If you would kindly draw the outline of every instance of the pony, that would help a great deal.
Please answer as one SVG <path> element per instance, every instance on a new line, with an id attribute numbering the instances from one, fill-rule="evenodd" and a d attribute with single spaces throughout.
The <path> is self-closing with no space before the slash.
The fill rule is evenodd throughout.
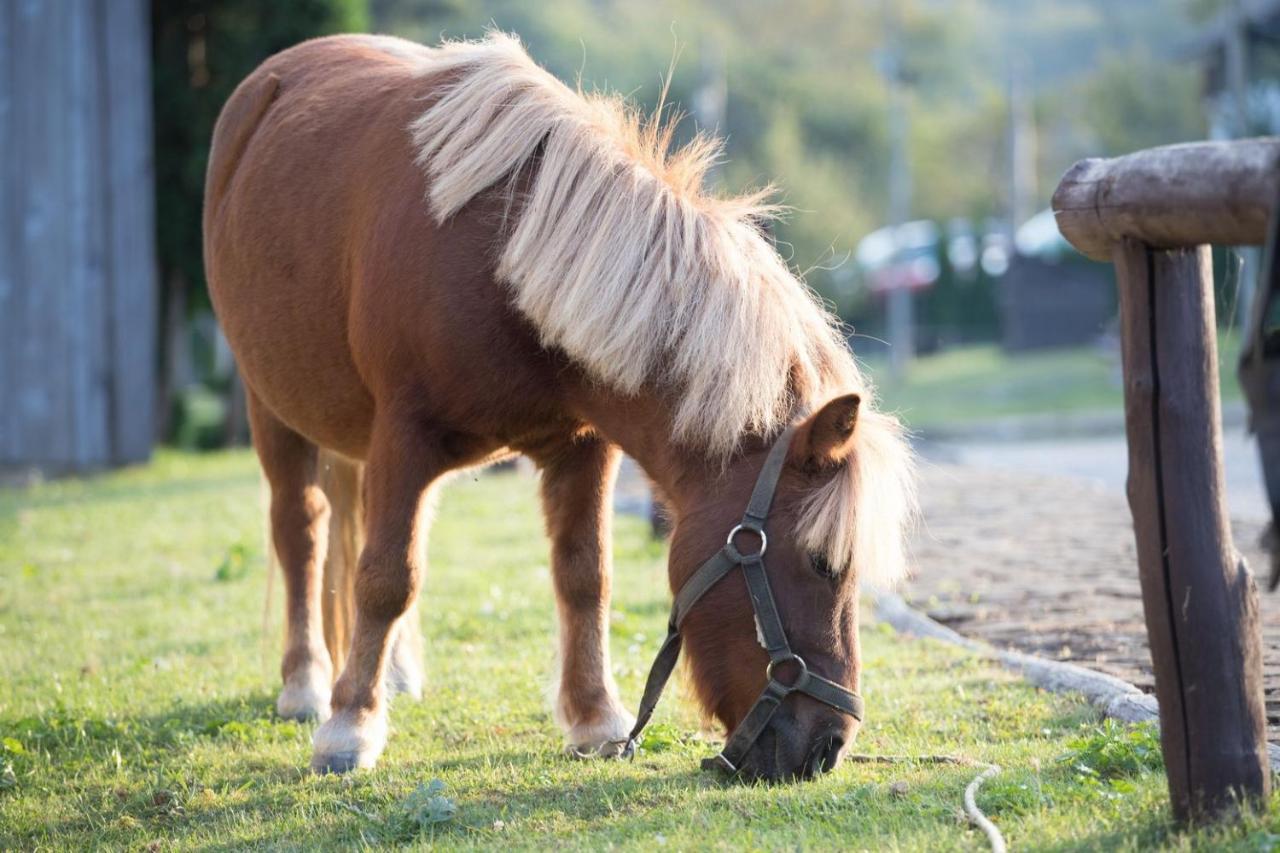
<path id="1" fill-rule="evenodd" d="M 856 692 L 860 684 L 858 583 L 888 584 L 904 572 L 904 529 L 913 514 L 911 453 L 898 420 L 880 410 L 833 317 L 779 255 L 764 229 L 775 212 L 765 192 L 722 198 L 702 186 L 720 147 L 706 136 L 673 146 L 673 121 L 642 114 L 620 97 L 572 90 L 532 61 L 515 37 L 493 33 L 484 39 L 426 47 L 391 37 L 345 35 L 307 41 L 265 61 L 237 87 L 215 124 L 202 225 L 212 301 L 244 380 L 253 440 L 270 493 L 270 540 L 284 578 L 287 623 L 278 714 L 317 721 L 311 767 L 322 772 L 373 766 L 387 743 L 387 699 L 395 690 L 420 696 L 424 681 L 417 601 L 426 568 L 426 540 L 433 497 L 447 474 L 522 453 L 537 465 L 558 611 L 559 671 L 553 713 L 575 754 L 618 755 L 634 720 L 618 696 L 609 656 L 611 492 L 622 451 L 635 458 L 672 516 L 668 579 L 677 590 L 733 528 L 776 437 L 788 428 L 790 440 L 768 523 L 768 578 L 787 637 L 813 673 Z M 732 731 L 765 684 L 766 660 L 744 583 L 728 578 L 709 589 L 681 629 L 694 694 L 705 713 Z M 859 723 L 798 693 L 784 702 L 739 769 L 763 780 L 807 776 L 836 765 Z"/>

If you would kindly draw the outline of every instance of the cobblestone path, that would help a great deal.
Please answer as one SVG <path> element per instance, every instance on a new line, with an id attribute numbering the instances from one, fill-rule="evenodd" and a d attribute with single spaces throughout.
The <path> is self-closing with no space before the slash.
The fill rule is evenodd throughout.
<path id="1" fill-rule="evenodd" d="M 921 492 L 924 522 L 913 544 L 915 575 L 902 591 L 908 602 L 961 633 L 1004 647 L 1091 667 L 1124 678 L 1150 693 L 1153 683 L 1142 610 L 1131 521 L 1123 493 L 1081 480 L 967 466 L 927 463 L 922 473 Z M 1270 741 L 1280 744 L 1280 594 L 1260 594 L 1264 633 L 1264 663 Z M 1266 575 L 1266 558 L 1257 545 L 1261 524 L 1233 521 L 1234 540 L 1256 575 Z"/>

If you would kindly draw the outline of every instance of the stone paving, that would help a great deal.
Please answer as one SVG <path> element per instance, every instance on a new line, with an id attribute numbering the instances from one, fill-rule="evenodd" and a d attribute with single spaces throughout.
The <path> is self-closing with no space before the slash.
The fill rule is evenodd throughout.
<path id="1" fill-rule="evenodd" d="M 962 634 L 1005 647 L 1084 665 L 1128 680 L 1148 692 L 1154 689 L 1137 573 L 1135 546 L 1127 503 L 1122 493 L 1083 480 L 943 463 L 925 463 L 922 471 L 921 494 L 924 522 L 912 545 L 915 574 L 901 592 L 911 604 Z M 1264 664 L 1270 741 L 1280 744 L 1280 593 L 1260 593 L 1264 633 Z M 1262 524 L 1252 521 L 1232 521 L 1235 541 L 1257 576 L 1265 576 L 1267 561 L 1257 544 Z"/>

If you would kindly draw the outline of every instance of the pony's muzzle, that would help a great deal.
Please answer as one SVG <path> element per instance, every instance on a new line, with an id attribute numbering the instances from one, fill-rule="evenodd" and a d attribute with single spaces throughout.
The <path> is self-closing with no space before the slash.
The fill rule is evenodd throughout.
<path id="1" fill-rule="evenodd" d="M 785 707 L 778 712 L 737 769 L 739 777 L 749 781 L 780 782 L 812 779 L 838 766 L 847 745 L 853 742 L 859 724 L 856 720 L 804 697 L 792 696 L 787 703 L 796 702 L 796 710 Z"/>

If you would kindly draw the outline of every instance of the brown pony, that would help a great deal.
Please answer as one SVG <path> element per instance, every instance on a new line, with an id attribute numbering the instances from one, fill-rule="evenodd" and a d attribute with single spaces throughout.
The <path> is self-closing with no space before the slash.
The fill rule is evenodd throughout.
<path id="1" fill-rule="evenodd" d="M 217 123 L 208 173 L 203 231 L 212 298 L 246 382 L 254 440 L 271 492 L 270 523 L 286 584 L 288 632 L 279 713 L 326 720 L 315 734 L 313 768 L 333 771 L 373 765 L 387 741 L 387 690 L 421 691 L 417 598 L 425 570 L 425 542 L 432 489 L 450 472 L 520 452 L 538 464 L 559 615 L 561 675 L 554 712 L 578 752 L 615 754 L 634 720 L 618 698 L 608 658 L 610 499 L 621 450 L 636 458 L 674 515 L 668 577 L 677 590 L 736 524 L 774 437 L 797 424 L 768 523 L 768 574 L 788 638 L 813 672 L 856 691 L 859 683 L 858 580 L 890 581 L 901 573 L 903 528 L 911 512 L 910 458 L 896 420 L 875 411 L 867 384 L 829 317 L 762 234 L 763 196 L 722 199 L 703 192 L 702 177 L 719 149 L 705 138 L 671 152 L 669 125 L 640 118 L 619 99 L 573 92 L 533 63 L 513 37 L 499 36 L 431 49 L 388 37 L 342 36 L 308 42 L 269 59 L 236 89 Z M 765 684 L 765 664 L 745 586 L 735 577 L 716 584 L 691 613 L 683 631 L 695 693 L 705 710 L 730 729 L 737 725 Z M 796 694 L 784 703 L 742 768 L 759 777 L 781 778 L 833 766 L 857 724 L 817 701 Z M 343 569 L 362 525 L 365 542 L 351 571 Z"/>

